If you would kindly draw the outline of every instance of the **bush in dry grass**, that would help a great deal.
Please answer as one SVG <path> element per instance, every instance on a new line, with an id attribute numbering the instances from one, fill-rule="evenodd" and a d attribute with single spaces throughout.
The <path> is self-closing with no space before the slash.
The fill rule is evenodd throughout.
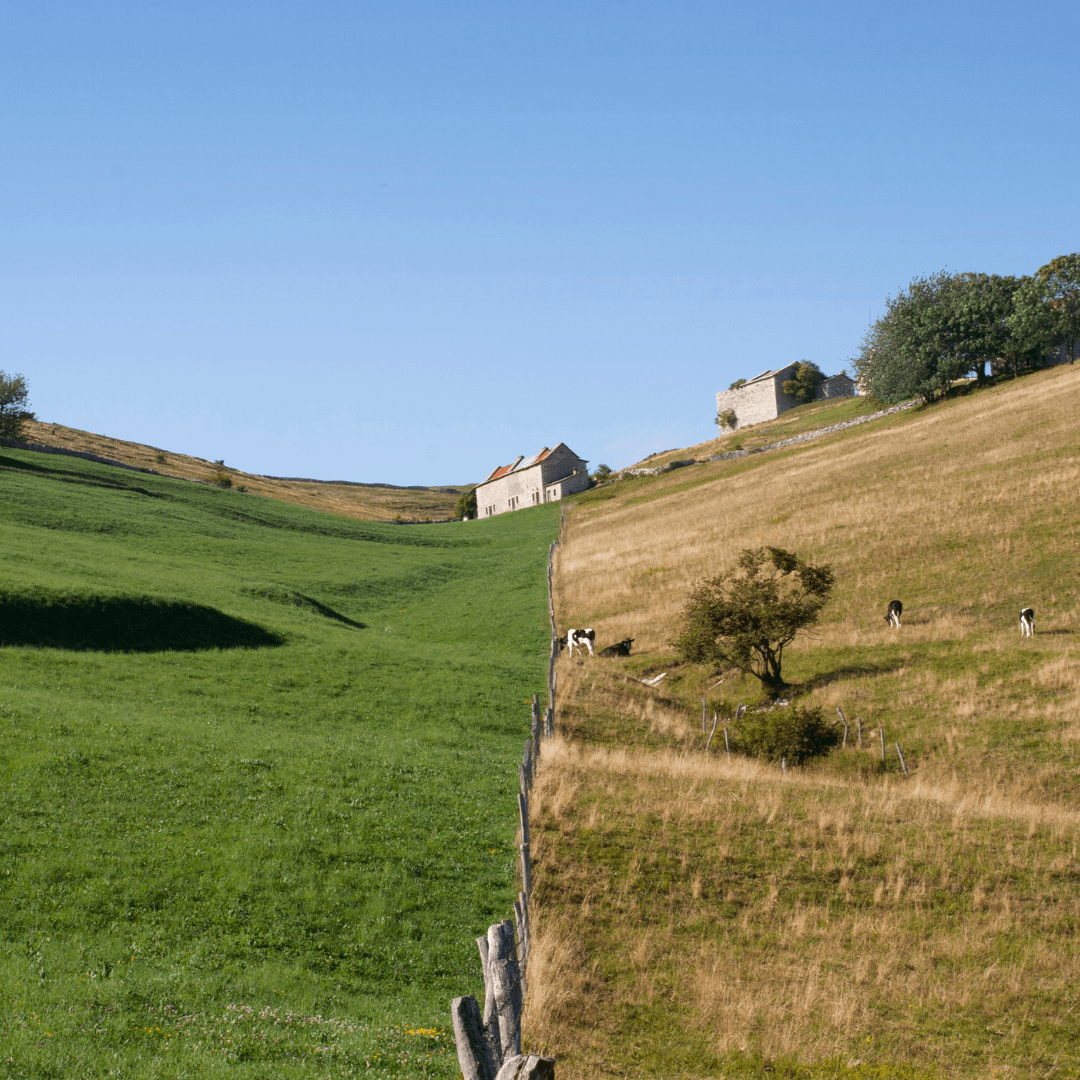
<path id="1" fill-rule="evenodd" d="M 681 616 L 681 631 L 672 643 L 684 659 L 693 662 L 711 662 L 755 676 L 768 690 L 783 688 L 782 669 L 783 648 L 801 631 L 815 623 L 832 590 L 834 575 L 829 565 L 811 566 L 792 552 L 770 546 L 742 551 L 737 568 L 697 584 Z"/>
<path id="2" fill-rule="evenodd" d="M 764 712 L 743 714 L 735 731 L 735 748 L 737 752 L 775 762 L 785 759 L 789 764 L 801 764 L 813 758 L 825 755 L 840 742 L 840 734 L 835 725 L 826 722 L 819 707 L 790 706 Z"/>

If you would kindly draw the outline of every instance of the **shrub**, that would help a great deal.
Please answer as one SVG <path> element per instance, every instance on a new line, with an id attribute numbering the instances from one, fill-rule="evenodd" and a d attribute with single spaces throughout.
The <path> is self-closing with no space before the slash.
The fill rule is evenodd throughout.
<path id="1" fill-rule="evenodd" d="M 720 412 L 715 419 L 715 423 L 721 428 L 725 427 L 734 430 L 737 424 L 737 418 L 733 409 L 727 409 Z"/>
<path id="2" fill-rule="evenodd" d="M 221 488 L 232 488 L 232 480 L 230 475 L 222 470 L 219 470 L 214 476 L 211 481 L 212 484 Z"/>
<path id="3" fill-rule="evenodd" d="M 747 380 L 745 378 L 741 378 L 736 380 L 729 385 L 729 390 L 733 390 L 738 388 L 746 384 Z"/>
<path id="4" fill-rule="evenodd" d="M 801 764 L 813 758 L 825 755 L 840 742 L 841 735 L 835 726 L 825 721 L 819 707 L 788 706 L 758 713 L 743 713 L 735 731 L 735 748 L 741 753 L 775 762 L 785 759 L 790 764 Z"/>
<path id="5" fill-rule="evenodd" d="M 29 419 L 35 419 L 35 415 L 26 410 L 28 391 L 27 381 L 22 374 L 9 374 L 0 368 L 0 437 L 22 439 L 22 421 Z"/>
<path id="6" fill-rule="evenodd" d="M 477 518 L 477 502 L 475 488 L 474 489 L 461 495 L 455 507 L 455 516 L 460 519 L 468 518 L 473 519 Z"/>

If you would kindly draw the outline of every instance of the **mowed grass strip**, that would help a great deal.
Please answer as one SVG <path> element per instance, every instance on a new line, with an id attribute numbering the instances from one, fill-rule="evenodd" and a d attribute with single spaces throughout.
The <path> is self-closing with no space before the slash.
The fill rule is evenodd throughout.
<path id="1" fill-rule="evenodd" d="M 3 449 L 0 455 L 0 753 L 5 782 L 0 797 L 0 966 L 4 991 L 0 1060 L 10 1076 L 297 1075 L 457 1075 L 446 1011 L 453 995 L 483 992 L 473 937 L 509 912 L 513 896 L 516 766 L 529 725 L 528 695 L 544 686 L 547 638 L 545 564 L 559 512 L 544 507 L 488 521 L 412 527 L 356 522 L 243 495 L 61 458 Z"/>
<path id="2" fill-rule="evenodd" d="M 592 625 L 599 646 L 633 636 L 635 653 L 627 659 L 560 659 L 558 721 L 568 747 L 547 756 L 533 828 L 537 891 L 533 985 L 563 996 L 532 1002 L 529 1031 L 535 1045 L 571 1047 L 568 1075 L 709 1076 L 773 1075 L 902 1076 L 1078 1075 L 1076 851 L 1080 838 L 1080 587 L 1075 573 L 1080 552 L 1080 371 L 1061 368 L 761 457 L 703 465 L 578 496 L 556 557 L 556 606 L 561 626 Z M 680 663 L 669 645 L 691 585 L 733 565 L 741 549 L 772 544 L 834 567 L 838 584 L 818 628 L 785 651 L 791 698 L 850 720 L 849 745 L 813 767 L 787 771 L 725 757 L 722 730 L 741 701 L 753 707 L 763 697 L 756 681 Z M 719 726 L 707 756 L 701 726 L 701 698 Z M 904 602 L 903 630 L 889 630 L 883 616 L 890 599 Z M 1036 608 L 1036 637 L 1020 640 L 1019 610 Z M 657 690 L 636 680 L 668 672 Z M 901 774 L 897 741 L 913 775 Z"/>

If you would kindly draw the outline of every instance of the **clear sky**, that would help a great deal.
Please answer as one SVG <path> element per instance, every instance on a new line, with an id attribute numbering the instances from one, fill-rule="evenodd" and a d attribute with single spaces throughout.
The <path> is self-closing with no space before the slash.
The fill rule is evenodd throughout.
<path id="1" fill-rule="evenodd" d="M 589 461 L 617 466 L 714 435 L 715 393 L 734 380 L 805 357 L 831 374 L 843 367 L 887 294 L 936 269 L 1030 273 L 1055 256 L 1080 249 L 1080 113 L 1075 76 L 1080 7 L 1074 2 L 744 3 L 616 0 L 341 0 L 78 0 L 7 0 L 0 8 L 0 368 L 25 374 L 40 418 L 277 475 L 430 484 L 479 481 L 495 466 L 563 440 Z"/>

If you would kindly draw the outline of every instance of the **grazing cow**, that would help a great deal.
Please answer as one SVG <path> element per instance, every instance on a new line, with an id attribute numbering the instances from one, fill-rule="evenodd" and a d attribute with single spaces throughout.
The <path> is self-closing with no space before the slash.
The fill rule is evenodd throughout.
<path id="1" fill-rule="evenodd" d="M 901 626 L 901 618 L 903 606 L 900 600 L 892 600 L 888 606 L 888 612 L 884 619 L 890 627 L 899 629 Z"/>
<path id="2" fill-rule="evenodd" d="M 574 649 L 576 646 L 582 655 L 587 647 L 590 656 L 594 656 L 593 643 L 595 640 L 595 631 L 590 628 L 577 630 L 573 629 L 569 629 L 567 633 L 567 640 L 572 658 Z"/>
<path id="3" fill-rule="evenodd" d="M 629 656 L 634 639 L 630 638 L 626 638 L 619 642 L 605 648 L 601 651 L 600 655 L 604 657 L 625 656 Z"/>
<path id="4" fill-rule="evenodd" d="M 1033 636 L 1035 621 L 1033 608 L 1028 607 L 1021 610 L 1020 617 L 1020 628 L 1022 637 L 1028 637 Z"/>

